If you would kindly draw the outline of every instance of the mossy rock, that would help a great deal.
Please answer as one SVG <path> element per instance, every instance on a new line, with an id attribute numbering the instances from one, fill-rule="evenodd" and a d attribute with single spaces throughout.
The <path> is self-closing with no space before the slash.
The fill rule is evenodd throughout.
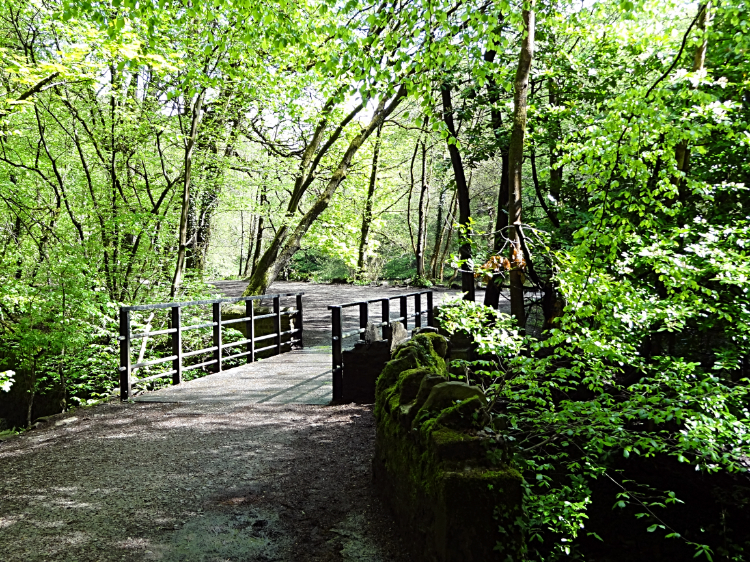
<path id="1" fill-rule="evenodd" d="M 411 402 L 416 399 L 423 380 L 427 376 L 435 376 L 433 370 L 429 368 L 421 367 L 416 369 L 411 369 L 403 372 L 398 382 L 399 392 L 399 402 L 401 406 Z"/>
<path id="2" fill-rule="evenodd" d="M 491 422 L 490 417 L 486 410 L 486 400 L 483 394 L 471 397 L 441 411 L 436 422 L 445 427 L 457 430 L 468 430 L 474 428 L 483 428 Z"/>
<path id="3" fill-rule="evenodd" d="M 474 398 L 481 400 L 483 405 L 486 404 L 486 399 L 482 390 L 476 387 L 457 381 L 448 381 L 435 385 L 431 390 L 429 395 L 420 410 L 426 412 L 438 412 L 450 408 L 460 401 L 462 402 Z"/>
<path id="4" fill-rule="evenodd" d="M 448 351 L 448 340 L 437 332 L 422 332 L 416 335 L 414 339 L 419 342 L 426 342 L 428 340 L 434 352 L 443 359 L 447 357 Z"/>
<path id="5" fill-rule="evenodd" d="M 432 333 L 418 335 L 394 350 L 394 358 L 388 362 L 376 382 L 376 398 L 375 411 L 376 419 L 384 413 L 396 411 L 400 405 L 405 405 L 409 396 L 417 389 L 416 395 L 421 383 L 421 378 L 430 374 L 437 375 L 447 375 L 447 371 L 444 358 L 438 352 L 447 354 L 447 341 L 442 336 Z M 420 369 L 420 374 L 412 373 L 405 378 L 406 384 L 402 379 L 407 371 L 415 371 Z M 400 391 L 403 386 L 406 394 L 402 399 Z"/>

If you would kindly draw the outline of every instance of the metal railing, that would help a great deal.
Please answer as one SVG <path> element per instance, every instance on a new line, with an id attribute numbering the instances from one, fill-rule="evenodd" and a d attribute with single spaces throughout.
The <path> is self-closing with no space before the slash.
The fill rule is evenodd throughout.
<path id="1" fill-rule="evenodd" d="M 127 401 L 132 395 L 132 372 L 137 369 L 172 362 L 172 369 L 152 376 L 136 379 L 138 384 L 172 375 L 172 384 L 181 384 L 183 372 L 213 365 L 214 373 L 222 372 L 223 361 L 244 357 L 248 363 L 255 361 L 257 353 L 275 349 L 276 354 L 281 354 L 283 346 L 302 347 L 303 314 L 302 303 L 302 293 L 279 294 L 172 303 L 164 303 L 121 307 L 119 318 L 120 364 L 118 371 L 120 383 L 120 398 Z M 172 355 L 154 360 L 131 363 L 131 341 L 156 336 L 170 334 Z M 131 333 L 131 312 L 155 310 L 170 309 L 169 328 L 162 330 Z M 212 328 L 212 346 L 203 349 L 187 351 L 183 350 L 182 335 L 186 331 Z M 182 326 L 182 309 L 186 307 L 212 305 L 212 322 L 200 323 L 187 326 Z M 246 339 L 224 344 L 222 336 L 222 326 L 245 322 Z M 221 304 L 245 302 L 245 317 L 222 320 Z M 255 322 L 265 318 L 274 318 L 274 329 L 272 333 L 255 337 Z M 252 301 L 272 300 L 272 312 L 268 314 L 256 314 Z M 194 356 L 211 352 L 213 359 L 188 366 L 183 365 L 184 359 Z M 281 311 L 280 300 L 284 297 L 296 297 L 296 309 Z M 295 318 L 295 328 L 282 331 L 282 316 L 287 316 Z M 224 354 L 225 349 L 245 345 L 245 352 Z M 257 348 L 255 343 L 273 339 L 273 345 Z M 281 341 L 284 335 L 290 335 L 289 341 Z M 294 340 L 295 333 L 300 335 Z"/>
<path id="2" fill-rule="evenodd" d="M 409 318 L 414 318 L 414 329 L 422 327 L 422 316 L 426 315 L 427 326 L 434 326 L 433 297 L 433 291 L 427 290 L 391 297 L 381 298 L 364 301 L 358 301 L 337 305 L 329 305 L 332 315 L 332 392 L 334 401 L 343 398 L 343 355 L 342 344 L 344 339 L 353 336 L 357 335 L 363 341 L 369 319 L 369 304 L 381 302 L 381 322 L 371 323 L 377 327 L 382 327 L 382 339 L 391 340 L 391 322 L 402 322 L 405 329 L 409 329 L 408 322 Z M 345 332 L 343 330 L 343 310 L 352 307 L 359 307 L 359 328 Z M 392 300 L 399 300 L 399 316 L 391 318 L 390 304 Z M 410 296 L 414 298 L 414 313 L 408 314 L 408 300 Z M 426 309 L 422 310 L 422 295 L 426 295 Z"/>

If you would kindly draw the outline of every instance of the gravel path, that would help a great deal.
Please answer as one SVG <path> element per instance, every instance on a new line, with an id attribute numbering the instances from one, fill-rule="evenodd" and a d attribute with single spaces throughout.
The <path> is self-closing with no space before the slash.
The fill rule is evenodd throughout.
<path id="1" fill-rule="evenodd" d="M 390 520 L 371 488 L 370 462 L 374 437 L 374 423 L 370 406 L 232 405 L 211 403 L 143 404 L 109 404 L 81 411 L 0 445 L 0 548 L 4 562 L 161 560 L 170 562 L 269 561 L 408 561 L 390 528 Z"/>

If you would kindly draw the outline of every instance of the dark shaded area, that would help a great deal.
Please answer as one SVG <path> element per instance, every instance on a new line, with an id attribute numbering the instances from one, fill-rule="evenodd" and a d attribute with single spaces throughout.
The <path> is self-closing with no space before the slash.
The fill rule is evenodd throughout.
<path id="1" fill-rule="evenodd" d="M 394 528 L 393 520 L 383 504 L 375 494 L 371 469 L 371 462 L 375 438 L 375 424 L 371 406 L 342 406 L 337 408 L 335 419 L 324 425 L 299 427 L 291 446 L 293 454 L 277 477 L 264 487 L 251 490 L 240 502 L 245 505 L 278 510 L 280 521 L 293 540 L 284 559 L 304 562 L 343 561 L 345 551 L 347 560 L 406 562 L 410 560 Z"/>
<path id="2" fill-rule="evenodd" d="M 390 352 L 391 341 L 381 340 L 370 343 L 358 342 L 352 350 L 344 350 L 343 355 L 343 403 L 371 404 L 375 403 L 375 384 L 386 363 L 391 359 Z"/>
<path id="3" fill-rule="evenodd" d="M 680 502 L 663 506 L 649 505 L 648 510 L 636 501 L 630 501 L 625 508 L 613 507 L 618 500 L 617 494 L 624 490 L 609 478 L 602 477 L 593 483 L 592 504 L 588 510 L 589 519 L 578 545 L 588 560 L 599 562 L 629 562 L 633 560 L 646 560 L 658 562 L 669 562 L 693 559 L 697 549 L 685 541 L 710 545 L 714 554 L 714 560 L 729 560 L 742 551 L 736 547 L 750 548 L 750 477 L 746 474 L 730 474 L 725 472 L 712 474 L 696 471 L 694 466 L 664 455 L 649 459 L 637 457 L 616 459 L 612 473 L 614 479 L 648 505 L 661 500 L 655 490 L 672 491 Z M 634 482 L 648 483 L 653 490 L 635 487 Z M 658 528 L 648 533 L 648 527 L 664 523 L 667 528 Z M 671 532 L 679 533 L 682 538 L 664 538 Z M 596 533 L 604 540 L 600 541 L 587 533 Z M 636 517 L 641 513 L 648 513 L 645 517 Z"/>

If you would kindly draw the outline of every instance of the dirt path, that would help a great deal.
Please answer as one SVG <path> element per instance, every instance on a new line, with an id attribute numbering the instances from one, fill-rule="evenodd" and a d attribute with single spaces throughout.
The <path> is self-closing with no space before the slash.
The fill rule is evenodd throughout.
<path id="1" fill-rule="evenodd" d="M 218 404 L 113 404 L 80 411 L 46 429 L 36 430 L 0 444 L 0 549 L 6 562 L 152 560 L 196 562 L 243 561 L 408 561 L 392 532 L 390 519 L 371 489 L 370 463 L 375 429 L 370 407 L 356 406 L 255 405 L 230 408 Z"/>

